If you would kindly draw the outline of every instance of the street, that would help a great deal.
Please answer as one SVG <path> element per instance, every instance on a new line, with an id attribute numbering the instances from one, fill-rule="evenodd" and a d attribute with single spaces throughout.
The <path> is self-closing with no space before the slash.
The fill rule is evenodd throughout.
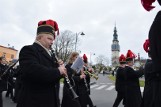
<path id="1" fill-rule="evenodd" d="M 112 107 L 113 104 L 115 100 L 116 96 L 117 92 L 116 94 L 115 87 L 114 82 L 113 82 L 107 78 L 107 75 L 104 75 L 104 76 L 101 74 L 99 74 L 99 78 L 96 82 L 96 84 L 92 85 L 91 88 L 91 97 L 95 105 L 97 105 L 97 107 Z M 122 101 L 119 107 L 123 107 L 122 105 Z"/>
<path id="2" fill-rule="evenodd" d="M 96 107 L 112 107 L 114 101 L 117 93 L 116 94 L 114 83 L 106 77 L 108 76 L 106 75 L 103 76 L 102 74 L 99 74 L 99 79 L 96 81 L 95 79 L 91 79 L 91 82 L 96 82 L 95 84 L 91 85 L 91 99 L 92 99 L 94 104 L 98 106 Z M 11 101 L 10 99 L 5 97 L 5 92 L 3 92 L 3 99 L 4 107 L 16 107 L 16 104 Z M 62 89 L 63 85 L 61 85 L 60 92 L 60 98 L 62 98 Z M 123 107 L 121 103 L 119 107 Z"/>

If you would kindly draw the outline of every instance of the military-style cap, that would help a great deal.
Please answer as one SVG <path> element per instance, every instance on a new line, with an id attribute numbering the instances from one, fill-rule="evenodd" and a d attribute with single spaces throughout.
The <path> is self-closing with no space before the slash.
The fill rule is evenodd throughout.
<path id="1" fill-rule="evenodd" d="M 54 36 L 54 39 L 56 34 L 55 33 L 56 31 L 58 36 L 59 34 L 59 30 L 57 22 L 50 19 L 49 20 L 41 21 L 38 22 L 37 35 L 43 33 L 50 34 Z"/>
<path id="2" fill-rule="evenodd" d="M 126 55 L 126 61 L 132 61 L 135 57 L 136 59 L 136 55 L 130 50 L 129 49 Z"/>
<path id="3" fill-rule="evenodd" d="M 122 53 L 119 58 L 120 65 L 121 64 L 125 64 L 126 63 L 126 59 L 124 55 Z"/>

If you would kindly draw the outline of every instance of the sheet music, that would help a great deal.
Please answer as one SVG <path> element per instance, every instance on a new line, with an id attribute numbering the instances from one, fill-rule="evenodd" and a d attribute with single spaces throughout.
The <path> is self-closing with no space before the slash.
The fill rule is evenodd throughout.
<path id="1" fill-rule="evenodd" d="M 83 67 L 84 63 L 81 57 L 80 56 L 78 57 L 77 58 L 72 65 L 71 68 L 77 72 L 75 73 L 79 73 L 80 71 Z"/>

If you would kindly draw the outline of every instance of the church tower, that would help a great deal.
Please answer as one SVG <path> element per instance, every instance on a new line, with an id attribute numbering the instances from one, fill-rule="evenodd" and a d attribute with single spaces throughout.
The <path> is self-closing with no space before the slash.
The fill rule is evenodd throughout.
<path id="1" fill-rule="evenodd" d="M 112 58 L 111 61 L 112 59 L 111 63 L 112 61 L 112 66 L 115 67 L 119 65 L 119 59 L 120 45 L 119 44 L 117 32 L 116 26 L 115 24 L 114 30 L 113 39 L 111 47 L 112 54 Z"/>

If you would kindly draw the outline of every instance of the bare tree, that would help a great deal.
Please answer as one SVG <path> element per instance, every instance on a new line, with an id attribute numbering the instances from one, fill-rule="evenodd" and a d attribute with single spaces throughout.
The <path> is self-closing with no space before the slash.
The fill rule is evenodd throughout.
<path id="1" fill-rule="evenodd" d="M 103 64 L 103 62 L 105 57 L 103 55 L 99 55 L 96 59 L 97 64 Z"/>
<path id="2" fill-rule="evenodd" d="M 75 36 L 74 36 L 72 31 L 66 30 L 62 32 L 61 32 L 59 36 L 57 36 L 56 40 L 54 42 L 53 49 L 55 50 L 55 54 L 57 55 L 59 59 L 61 59 L 65 62 L 66 62 L 70 54 L 73 52 L 75 44 Z"/>
<path id="3" fill-rule="evenodd" d="M 103 55 L 99 55 L 96 59 L 97 64 L 96 65 L 99 70 L 100 71 L 101 71 L 106 68 L 107 65 L 108 67 L 109 63 L 109 59 Z"/>
<path id="4" fill-rule="evenodd" d="M 109 58 L 108 57 L 104 57 L 104 59 L 103 63 L 105 66 L 109 66 Z"/>
<path id="5" fill-rule="evenodd" d="M 96 59 L 97 64 L 98 64 L 107 65 L 105 66 L 109 65 L 109 59 L 103 55 L 99 55 Z"/>

